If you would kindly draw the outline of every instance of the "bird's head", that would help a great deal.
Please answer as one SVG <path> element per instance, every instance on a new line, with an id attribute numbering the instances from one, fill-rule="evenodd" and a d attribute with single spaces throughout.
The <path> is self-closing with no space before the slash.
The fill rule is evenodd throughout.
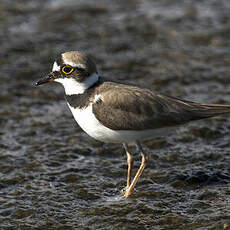
<path id="1" fill-rule="evenodd" d="M 52 70 L 46 77 L 39 80 L 36 85 L 44 84 L 50 82 L 57 82 L 61 83 L 64 87 L 67 95 L 80 94 L 84 93 L 84 91 L 98 81 L 98 75 L 96 66 L 92 59 L 88 56 L 78 51 L 72 51 L 61 54 L 60 58 L 54 62 Z"/>

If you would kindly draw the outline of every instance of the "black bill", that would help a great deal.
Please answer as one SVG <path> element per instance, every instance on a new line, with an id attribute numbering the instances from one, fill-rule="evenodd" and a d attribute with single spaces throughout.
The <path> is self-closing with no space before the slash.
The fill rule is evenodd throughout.
<path id="1" fill-rule="evenodd" d="M 54 81 L 54 77 L 53 74 L 49 74 L 47 77 L 43 78 L 36 82 L 35 86 L 36 84 L 36 86 L 50 82 L 53 82 Z"/>

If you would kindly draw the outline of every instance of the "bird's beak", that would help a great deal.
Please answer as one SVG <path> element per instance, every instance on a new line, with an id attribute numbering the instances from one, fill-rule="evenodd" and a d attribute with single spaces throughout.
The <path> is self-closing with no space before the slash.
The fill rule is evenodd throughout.
<path id="1" fill-rule="evenodd" d="M 49 75 L 44 78 L 41 79 L 37 81 L 35 85 L 37 86 L 43 84 L 50 82 L 53 82 L 55 78 L 54 74 L 53 73 L 52 71 Z"/>

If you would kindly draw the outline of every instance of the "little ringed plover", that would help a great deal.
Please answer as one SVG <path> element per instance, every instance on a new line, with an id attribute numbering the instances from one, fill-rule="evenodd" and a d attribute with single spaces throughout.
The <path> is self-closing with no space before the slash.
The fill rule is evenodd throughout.
<path id="1" fill-rule="evenodd" d="M 147 89 L 119 83 L 112 82 L 105 79 L 98 74 L 97 68 L 93 60 L 88 56 L 78 51 L 71 51 L 62 54 L 59 62 L 55 61 L 51 72 L 44 78 L 38 81 L 35 85 L 39 85 L 50 82 L 59 82 L 64 86 L 67 103 L 75 119 L 81 128 L 90 136 L 100 141 L 108 143 L 122 143 L 127 155 L 128 170 L 127 175 L 127 185 L 123 196 L 127 197 L 131 194 L 136 184 L 146 165 L 147 157 L 141 146 L 140 141 L 146 139 L 167 134 L 169 127 L 181 125 L 191 121 L 207 118 L 223 114 L 230 113 L 230 105 L 210 104 L 197 103 L 160 94 Z M 136 144 L 138 150 L 142 156 L 141 164 L 137 172 L 132 181 L 131 178 L 133 159 L 129 149 L 128 144 L 132 142 Z"/>

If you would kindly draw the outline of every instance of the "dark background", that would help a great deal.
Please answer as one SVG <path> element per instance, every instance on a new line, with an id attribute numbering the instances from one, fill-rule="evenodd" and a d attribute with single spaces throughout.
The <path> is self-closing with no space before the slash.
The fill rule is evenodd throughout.
<path id="1" fill-rule="evenodd" d="M 67 0 L 19 0 L 15 1 L 1 0 L 0 5 L 0 185 L 0 229 L 46 229 L 64 230 L 69 229 L 182 229 L 211 230 L 230 229 L 230 131 L 230 116 L 224 116 L 190 124 L 177 130 L 168 136 L 144 142 L 144 149 L 149 157 L 149 162 L 132 196 L 127 199 L 118 199 L 119 192 L 125 186 L 127 165 L 124 150 L 118 145 L 100 143 L 85 135 L 75 122 L 65 102 L 62 87 L 56 84 L 35 87 L 34 82 L 49 72 L 55 59 L 60 53 L 71 50 L 80 50 L 92 55 L 97 63 L 100 74 L 110 78 L 147 87 L 169 95 L 202 102 L 230 104 L 230 1 L 226 0 L 173 1 L 167 0 L 128 0 L 124 1 L 88 0 L 81 1 Z M 139 168 L 140 156 L 135 154 L 135 168 Z"/>

